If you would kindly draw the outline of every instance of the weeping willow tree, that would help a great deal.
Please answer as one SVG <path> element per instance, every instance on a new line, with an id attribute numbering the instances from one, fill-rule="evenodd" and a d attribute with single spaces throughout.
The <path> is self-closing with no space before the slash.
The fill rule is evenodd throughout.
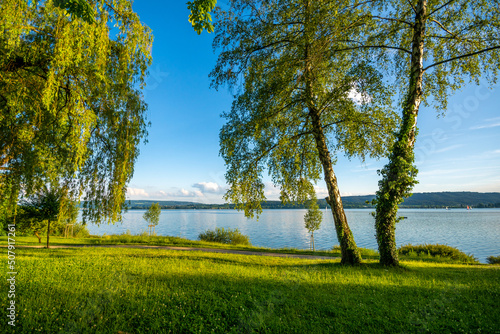
<path id="1" fill-rule="evenodd" d="M 236 204 L 248 217 L 261 212 L 260 202 L 265 200 L 263 174 L 267 171 L 272 178 L 274 185 L 280 188 L 282 202 L 306 202 L 313 184 L 323 177 L 329 194 L 327 200 L 331 207 L 342 255 L 342 264 L 358 264 L 361 259 L 345 215 L 336 176 L 333 169 L 338 154 L 344 154 L 348 157 L 377 157 L 384 154 L 392 139 L 392 130 L 398 117 L 389 110 L 390 95 L 380 75 L 368 62 L 359 58 L 356 53 L 340 54 L 336 51 L 346 46 L 338 40 L 349 39 L 350 34 L 361 34 L 369 26 L 361 24 L 366 15 L 348 1 L 231 1 L 229 10 L 216 12 L 217 18 L 214 48 L 222 49 L 216 66 L 211 75 L 215 88 L 226 84 L 236 92 L 231 111 L 223 115 L 227 122 L 220 131 L 220 152 L 227 165 L 226 179 L 230 187 L 224 198 Z"/>
<path id="2" fill-rule="evenodd" d="M 152 35 L 150 29 L 141 23 L 129 0 L 43 1 L 3 0 L 0 10 L 0 208 L 4 216 L 14 214 L 19 197 L 28 197 L 42 189 L 45 184 L 54 184 L 67 189 L 68 198 L 84 200 L 84 217 L 95 222 L 114 222 L 120 220 L 127 183 L 132 178 L 134 164 L 139 153 L 138 146 L 147 134 L 145 114 L 146 106 L 140 90 L 144 87 L 147 69 L 151 62 Z"/>

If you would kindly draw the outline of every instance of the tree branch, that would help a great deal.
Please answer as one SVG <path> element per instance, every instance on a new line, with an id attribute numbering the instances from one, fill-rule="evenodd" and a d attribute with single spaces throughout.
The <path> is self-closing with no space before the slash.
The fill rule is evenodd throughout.
<path id="1" fill-rule="evenodd" d="M 475 52 L 468 54 L 463 55 L 455 57 L 445 60 L 430 65 L 423 69 L 423 73 L 424 72 L 430 68 L 440 65 L 457 60 L 464 58 L 473 56 L 478 55 L 482 53 L 497 49 L 500 49 L 500 46 L 496 46 L 489 48 L 485 49 Z"/>
<path id="2" fill-rule="evenodd" d="M 363 45 L 361 46 L 348 48 L 337 50 L 334 51 L 338 52 L 352 50 L 356 49 L 369 48 L 380 48 L 393 49 L 405 52 L 411 55 L 412 54 L 411 51 L 408 50 L 403 48 L 390 46 L 384 45 Z"/>
<path id="3" fill-rule="evenodd" d="M 415 7 L 413 5 L 410 0 L 407 0 L 408 4 L 410 5 L 413 10 L 413 11 L 417 16 L 417 11 Z"/>
<path id="4" fill-rule="evenodd" d="M 427 17 L 429 17 L 435 13 L 436 12 L 447 6 L 451 3 L 455 1 L 456 0 L 451 0 L 449 1 L 436 9 L 427 15 Z"/>
<path id="5" fill-rule="evenodd" d="M 442 29 L 455 38 L 456 38 L 456 34 L 454 34 L 447 29 L 438 21 L 434 19 L 431 19 L 431 21 L 432 21 L 439 25 Z"/>
<path id="6" fill-rule="evenodd" d="M 388 18 L 377 16 L 373 16 L 373 15 L 370 17 L 375 18 L 376 18 L 384 20 L 394 21 L 406 24 L 410 26 L 411 27 L 413 27 L 413 24 L 409 22 L 402 20 L 392 18 Z"/>

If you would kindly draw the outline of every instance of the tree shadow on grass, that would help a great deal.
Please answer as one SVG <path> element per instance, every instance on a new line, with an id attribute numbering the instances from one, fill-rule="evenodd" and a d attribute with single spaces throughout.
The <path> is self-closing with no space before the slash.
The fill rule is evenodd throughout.
<path id="1" fill-rule="evenodd" d="M 398 275 L 390 279 L 383 278 L 386 273 L 401 274 L 399 269 L 387 270 L 375 264 L 353 267 L 324 263 L 287 266 L 279 265 L 275 268 L 265 268 L 251 277 L 253 271 L 227 271 L 222 267 L 216 272 L 171 272 L 166 265 L 164 273 L 157 269 L 162 263 L 153 263 L 154 270 L 138 272 L 130 268 L 115 273 L 105 280 L 93 277 L 91 272 L 75 273 L 75 275 L 88 275 L 88 287 L 73 288 L 72 282 L 61 282 L 59 286 L 47 287 L 42 280 L 29 284 L 29 291 L 35 295 L 44 295 L 44 299 L 25 303 L 25 307 L 37 307 L 37 312 L 27 311 L 32 320 L 20 323 L 21 329 L 34 323 L 45 323 L 44 332 L 60 328 L 65 332 L 80 333 L 94 332 L 105 333 L 127 332 L 132 333 L 173 331 L 179 333 L 197 332 L 242 333 L 264 332 L 277 333 L 366 333 L 447 332 L 474 331 L 493 332 L 500 324 L 497 316 L 495 295 L 485 286 L 464 287 L 464 283 L 474 278 L 464 271 L 450 282 L 449 277 L 434 283 L 441 276 L 433 276 L 427 271 L 403 272 L 408 280 Z M 311 278 L 311 267 L 329 273 L 328 277 Z M 210 258 L 208 264 L 215 266 L 235 262 Z M 185 262 L 208 259 L 196 256 L 183 258 Z"/>

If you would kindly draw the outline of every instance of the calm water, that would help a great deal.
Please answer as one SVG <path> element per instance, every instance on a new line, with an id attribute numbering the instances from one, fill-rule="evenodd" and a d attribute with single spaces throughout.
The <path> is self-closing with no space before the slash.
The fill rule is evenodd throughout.
<path id="1" fill-rule="evenodd" d="M 457 248 L 466 253 L 471 253 L 482 262 L 486 262 L 486 258 L 491 255 L 500 255 L 500 209 L 476 209 L 469 211 L 462 209 L 400 209 L 399 214 L 407 218 L 397 224 L 396 237 L 398 246 L 410 243 L 414 244 L 433 243 L 446 244 Z M 310 237 L 304 226 L 303 216 L 307 210 L 265 210 L 258 220 L 245 218 L 243 213 L 231 210 L 163 210 L 156 231 L 158 235 L 180 236 L 189 239 L 196 240 L 200 232 L 218 227 L 237 228 L 244 234 L 248 235 L 253 245 L 275 248 L 290 247 L 305 249 L 310 248 Z M 370 214 L 371 210 L 359 209 L 346 210 L 347 217 L 357 245 L 364 248 L 377 249 L 374 225 L 374 219 Z M 132 210 L 124 215 L 123 223 L 114 225 L 88 226 L 92 234 L 120 234 L 129 230 L 133 235 L 147 230 L 147 224 L 142 217 L 144 210 Z M 327 250 L 338 243 L 336 237 L 331 211 L 324 212 L 321 229 L 315 232 L 316 249 Z"/>

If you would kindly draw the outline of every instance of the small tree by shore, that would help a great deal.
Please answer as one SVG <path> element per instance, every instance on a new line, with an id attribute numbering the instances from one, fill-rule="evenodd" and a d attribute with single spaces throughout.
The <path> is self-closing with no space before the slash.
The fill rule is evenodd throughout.
<path id="1" fill-rule="evenodd" d="M 55 188 L 46 186 L 43 190 L 25 200 L 22 206 L 23 216 L 24 220 L 29 222 L 27 228 L 32 228 L 40 243 L 42 238 L 38 234 L 39 230 L 46 224 L 47 230 L 47 248 L 50 248 L 49 241 L 51 230 L 51 222 L 57 222 L 60 215 L 64 213 L 62 211 L 63 203 L 63 196 L 62 192 Z"/>
<path id="2" fill-rule="evenodd" d="M 304 216 L 305 226 L 309 233 L 311 234 L 312 246 L 313 251 L 315 251 L 314 236 L 314 231 L 319 230 L 322 220 L 322 213 L 319 209 L 319 207 L 317 203 L 317 199 L 315 194 L 313 194 L 311 199 L 308 201 L 307 205 L 308 211 Z"/>

